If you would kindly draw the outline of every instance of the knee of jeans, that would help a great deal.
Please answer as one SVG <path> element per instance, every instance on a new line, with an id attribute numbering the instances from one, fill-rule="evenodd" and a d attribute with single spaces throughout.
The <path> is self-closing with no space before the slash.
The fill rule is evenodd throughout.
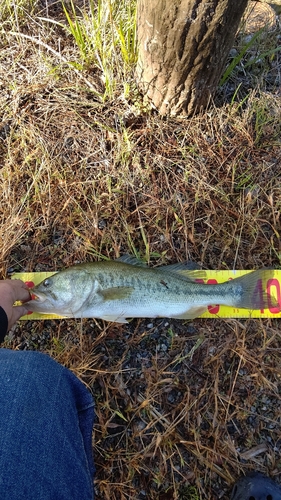
<path id="1" fill-rule="evenodd" d="M 38 378 L 42 379 L 45 375 L 51 376 L 57 377 L 59 373 L 63 370 L 63 367 L 46 354 L 34 351 L 16 351 L 0 349 L 0 362 L 5 360 L 8 364 L 10 374 L 14 373 L 16 377 L 21 373 L 23 377 L 27 377 L 31 380 L 34 379 L 38 380 Z"/>

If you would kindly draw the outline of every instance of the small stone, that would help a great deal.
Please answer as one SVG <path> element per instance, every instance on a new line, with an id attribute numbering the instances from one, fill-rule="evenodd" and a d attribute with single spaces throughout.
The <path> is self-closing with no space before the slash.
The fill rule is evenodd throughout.
<path id="1" fill-rule="evenodd" d="M 229 57 L 233 58 L 233 59 L 238 55 L 238 51 L 234 48 L 232 48 L 229 53 Z"/>
<path id="2" fill-rule="evenodd" d="M 104 219 L 100 219 L 98 222 L 98 229 L 102 230 L 106 228 L 107 224 L 105 220 Z"/>

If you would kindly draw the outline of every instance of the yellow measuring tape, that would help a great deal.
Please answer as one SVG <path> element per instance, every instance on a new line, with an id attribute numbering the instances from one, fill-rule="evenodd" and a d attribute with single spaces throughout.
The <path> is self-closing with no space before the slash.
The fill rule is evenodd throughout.
<path id="1" fill-rule="evenodd" d="M 208 307 L 208 311 L 200 317 L 205 318 L 281 318 L 281 270 L 274 270 L 272 273 L 272 278 L 266 281 L 268 283 L 260 283 L 263 288 L 265 285 L 268 295 L 274 297 L 279 305 L 277 308 L 275 304 L 268 304 L 268 308 L 263 310 L 253 310 L 239 309 L 215 304 Z M 197 281 L 209 284 L 221 283 L 235 278 L 251 272 L 243 270 L 231 271 L 225 270 L 223 271 L 204 271 L 205 275 L 204 280 L 200 279 Z M 12 276 L 12 279 L 20 279 L 25 282 L 30 286 L 35 285 L 39 283 L 48 277 L 54 274 L 54 272 L 32 272 L 28 273 L 17 273 Z M 56 315 L 32 313 L 32 314 L 24 316 L 21 319 L 35 320 L 40 319 L 51 319 L 62 318 Z M 194 272 L 194 277 L 196 277 L 195 270 Z M 257 288 L 259 285 L 257 282 Z"/>

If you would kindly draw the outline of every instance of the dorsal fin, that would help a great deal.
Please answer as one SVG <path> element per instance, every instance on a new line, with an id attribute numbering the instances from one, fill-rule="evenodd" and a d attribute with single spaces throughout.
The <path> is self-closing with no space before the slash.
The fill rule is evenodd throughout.
<path id="1" fill-rule="evenodd" d="M 199 268 L 201 267 L 196 263 L 192 261 L 187 261 L 185 262 L 172 264 L 170 265 L 158 267 L 155 269 L 159 269 L 161 270 L 179 274 L 180 275 L 193 282 L 197 279 L 204 279 L 206 275 L 205 271 Z"/>
<path id="2" fill-rule="evenodd" d="M 146 263 L 139 259 L 134 256 L 128 255 L 130 254 L 125 254 L 115 260 L 117 261 L 132 265 L 142 267 L 147 267 Z"/>

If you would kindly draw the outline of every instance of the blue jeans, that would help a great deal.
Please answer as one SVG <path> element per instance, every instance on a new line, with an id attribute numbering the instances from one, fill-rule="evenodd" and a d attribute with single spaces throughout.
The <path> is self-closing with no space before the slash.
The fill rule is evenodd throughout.
<path id="1" fill-rule="evenodd" d="M 38 352 L 0 349 L 0 500 L 94 500 L 93 483 L 94 467 L 92 455 L 92 432 L 94 417 L 94 406 L 93 399 L 89 391 L 75 375 L 46 355 Z"/>

